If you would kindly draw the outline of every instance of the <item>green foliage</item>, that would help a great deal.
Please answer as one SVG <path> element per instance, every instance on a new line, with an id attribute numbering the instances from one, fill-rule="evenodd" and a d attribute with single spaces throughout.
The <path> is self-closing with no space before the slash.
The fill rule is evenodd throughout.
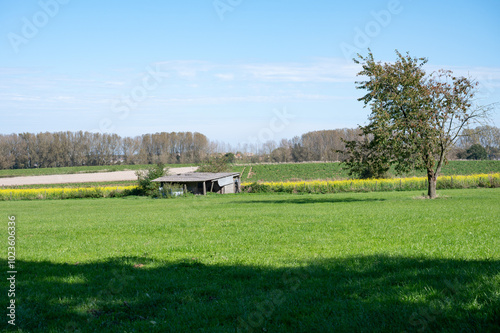
<path id="1" fill-rule="evenodd" d="M 466 158 L 470 160 L 486 160 L 488 156 L 486 150 L 482 145 L 478 144 L 473 144 L 466 152 L 467 156 Z"/>
<path id="2" fill-rule="evenodd" d="M 425 71 L 421 68 L 428 60 L 421 58 L 413 58 L 408 55 L 406 57 L 397 52 L 398 60 L 393 64 L 375 62 L 372 52 L 365 58 L 360 56 L 359 64 L 362 60 L 363 70 L 357 75 L 369 77 L 367 81 L 357 82 L 357 89 L 367 90 L 366 95 L 358 99 L 371 108 L 370 123 L 364 127 L 360 127 L 365 137 L 372 137 L 369 143 L 363 142 L 358 144 L 366 146 L 366 150 L 376 150 L 374 159 L 383 158 L 384 160 L 380 165 L 396 163 L 396 171 L 401 172 L 424 168 L 425 164 L 421 157 L 421 154 L 433 156 L 433 142 L 438 134 L 434 126 L 429 126 L 430 108 L 424 106 L 430 101 L 425 83 Z M 346 146 L 352 149 L 355 142 L 351 142 Z M 426 135 L 430 142 L 424 142 Z M 361 165 L 365 161 L 360 160 Z"/>
<path id="3" fill-rule="evenodd" d="M 163 176 L 168 173 L 168 169 L 165 169 L 165 166 L 162 162 L 157 164 L 149 167 L 145 170 L 141 170 L 136 172 L 138 179 L 138 190 L 140 194 L 148 196 L 157 197 L 159 196 L 159 191 L 160 183 L 152 181 L 155 179 Z"/>
<path id="4" fill-rule="evenodd" d="M 377 138 L 369 140 L 365 137 L 363 141 L 346 141 L 346 150 L 350 152 L 347 158 L 344 162 L 344 165 L 350 176 L 362 179 L 381 178 L 386 178 L 390 175 L 388 173 L 391 167 L 389 156 L 381 148 L 384 147 L 377 142 Z"/>
<path id="5" fill-rule="evenodd" d="M 231 171 L 231 167 L 230 162 L 231 156 L 226 155 L 220 156 L 215 156 L 211 157 L 205 162 L 201 164 L 197 170 L 197 172 L 208 172 L 212 173 L 227 172 Z"/>
<path id="6" fill-rule="evenodd" d="M 379 172 L 380 166 L 387 169 L 387 165 L 394 164 L 396 172 L 400 174 L 415 169 L 427 170 L 429 182 L 429 197 L 435 198 L 435 183 L 443 164 L 447 163 L 446 156 L 463 128 L 477 118 L 484 117 L 490 109 L 473 107 L 472 102 L 475 93 L 476 85 L 468 78 L 454 76 L 451 71 L 440 70 L 428 76 L 422 67 L 428 62 L 425 58 L 414 58 L 408 54 L 404 56 L 396 50 L 398 58 L 395 63 L 384 63 L 376 62 L 371 51 L 367 57 L 360 56 L 355 62 L 361 64 L 363 69 L 358 75 L 369 78 L 365 81 L 357 82 L 357 88 L 366 90 L 366 94 L 358 99 L 371 109 L 368 125 L 360 127 L 363 136 L 370 139 L 369 143 L 352 141 L 346 143 L 352 172 L 360 174 L 359 169 L 366 170 L 368 165 L 368 173 Z M 373 152 L 373 154 L 356 154 L 358 144 L 362 147 L 357 150 Z"/>
<path id="7" fill-rule="evenodd" d="M 422 191 L 399 193 L 348 193 L 300 196 L 284 194 L 192 197 L 167 202 L 139 197 L 48 201 L 16 201 L 0 203 L 4 212 L 19 212 L 17 230 L 20 246 L 15 268 L 20 272 L 16 307 L 16 329 L 25 332 L 236 332 L 351 332 L 498 332 L 500 316 L 500 231 L 498 222 L 500 189 L 443 190 L 444 199 L 432 201 L 414 200 Z"/>
<path id="8" fill-rule="evenodd" d="M 234 154 L 230 152 L 228 154 L 227 152 L 224 156 L 227 162 L 228 163 L 233 164 L 235 162 L 235 158 L 236 159 Z"/>

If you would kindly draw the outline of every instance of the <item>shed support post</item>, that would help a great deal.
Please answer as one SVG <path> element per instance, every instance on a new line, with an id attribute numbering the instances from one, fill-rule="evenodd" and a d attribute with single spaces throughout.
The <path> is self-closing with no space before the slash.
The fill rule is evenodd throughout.
<path id="1" fill-rule="evenodd" d="M 206 184 L 204 180 L 203 185 L 203 195 L 206 195 Z"/>

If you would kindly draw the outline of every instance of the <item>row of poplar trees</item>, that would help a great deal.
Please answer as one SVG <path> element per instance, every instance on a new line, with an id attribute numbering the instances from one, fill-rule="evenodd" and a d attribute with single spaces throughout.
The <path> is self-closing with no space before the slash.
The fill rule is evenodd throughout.
<path id="1" fill-rule="evenodd" d="M 131 164 L 148 164 L 161 162 L 166 163 L 196 163 L 206 158 L 207 150 L 209 143 L 205 135 L 195 132 L 180 132 L 148 134 L 135 137 L 121 137 L 116 134 L 108 134 L 85 132 L 47 132 L 34 134 L 30 133 L 0 135 L 0 169 L 22 168 L 60 167 L 71 166 L 96 165 Z"/>

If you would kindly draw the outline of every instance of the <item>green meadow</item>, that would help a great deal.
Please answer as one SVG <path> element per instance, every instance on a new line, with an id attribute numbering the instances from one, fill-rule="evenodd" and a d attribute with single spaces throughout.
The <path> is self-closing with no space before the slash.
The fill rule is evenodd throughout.
<path id="1" fill-rule="evenodd" d="M 236 172 L 242 172 L 242 182 L 272 181 L 307 180 L 322 180 L 345 179 L 350 178 L 342 163 L 285 163 L 283 164 L 260 164 L 244 166 L 236 166 L 232 169 Z M 451 161 L 442 168 L 441 175 L 465 175 L 500 172 L 500 161 L 492 160 L 466 161 Z M 422 177 L 426 176 L 426 172 L 415 170 L 402 175 L 404 177 L 414 177 L 412 176 Z M 389 176 L 397 176 L 393 167 L 389 173 Z"/>
<path id="2" fill-rule="evenodd" d="M 461 332 L 497 332 L 500 327 L 500 189 L 438 190 L 441 197 L 435 200 L 421 200 L 421 192 L 388 192 L 300 195 L 278 194 L 250 194 L 194 196 L 165 200 L 138 197 L 0 202 L 7 240 L 7 216 L 16 215 L 16 329 L 21 332 Z M 7 319 L 4 314 L 4 326 L 7 331 Z"/>

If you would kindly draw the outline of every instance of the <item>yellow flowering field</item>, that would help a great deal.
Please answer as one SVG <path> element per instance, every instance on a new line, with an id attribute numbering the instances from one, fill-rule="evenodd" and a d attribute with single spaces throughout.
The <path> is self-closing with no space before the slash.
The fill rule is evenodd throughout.
<path id="1" fill-rule="evenodd" d="M 276 192 L 291 193 L 327 193 L 350 192 L 391 191 L 427 190 L 427 179 L 423 177 L 412 177 L 410 178 L 375 179 L 363 179 L 328 181 L 317 180 L 313 181 L 262 182 L 242 183 L 243 192 L 258 193 Z M 0 200 L 20 200 L 86 198 L 117 197 L 135 194 L 137 186 L 127 186 L 90 187 L 80 188 L 49 188 L 27 189 L 0 189 Z M 437 179 L 437 189 L 453 189 L 487 187 L 500 187 L 500 172 L 490 174 L 481 174 L 462 176 L 442 176 Z"/>
<path id="2" fill-rule="evenodd" d="M 27 189 L 0 189 L 0 200 L 38 199 L 55 199 L 78 198 L 90 198 L 113 197 L 126 195 L 136 189 L 136 186 L 115 186 L 113 187 L 101 187 L 79 188 L 49 188 Z"/>
<path id="3" fill-rule="evenodd" d="M 320 181 L 322 180 L 310 181 L 278 182 L 266 182 L 242 183 L 243 191 L 256 193 L 269 192 L 302 193 L 326 193 L 349 192 L 388 191 L 427 190 L 427 177 L 412 177 L 410 178 L 376 179 L 363 179 L 328 181 Z M 438 176 L 437 189 L 467 188 L 484 187 L 500 187 L 500 173 L 492 174 L 480 174 L 464 176 Z"/>

